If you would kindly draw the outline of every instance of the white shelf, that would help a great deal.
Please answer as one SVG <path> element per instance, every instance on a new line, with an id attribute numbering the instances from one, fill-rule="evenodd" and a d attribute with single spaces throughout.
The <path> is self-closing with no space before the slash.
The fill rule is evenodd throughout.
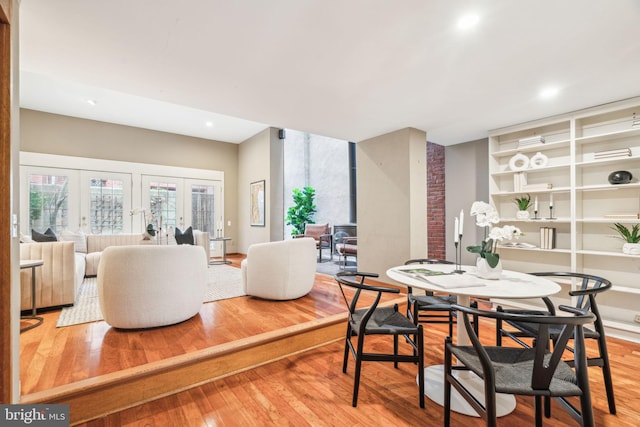
<path id="1" fill-rule="evenodd" d="M 503 151 L 497 151 L 491 154 L 495 158 L 511 157 L 519 153 L 523 153 L 540 152 L 565 147 L 569 147 L 570 143 L 570 139 L 564 139 L 555 142 L 551 142 L 526 146 L 518 148 L 502 150 Z"/>
<path id="2" fill-rule="evenodd" d="M 633 189 L 640 189 L 640 182 L 637 183 L 621 184 L 614 185 L 610 184 L 600 184 L 581 186 L 576 186 L 576 191 L 615 191 Z"/>
<path id="3" fill-rule="evenodd" d="M 634 215 L 640 211 L 640 126 L 631 127 L 633 113 L 640 112 L 640 97 L 508 127 L 489 132 L 489 178 L 490 200 L 498 210 L 502 223 L 511 223 L 521 228 L 527 234 L 536 229 L 536 222 L 542 227 L 558 225 L 558 249 L 499 247 L 504 261 L 512 261 L 523 271 L 547 271 L 550 265 L 557 271 L 587 272 L 609 278 L 614 284 L 610 294 L 600 299 L 600 310 L 607 326 L 640 341 L 640 325 L 627 318 L 634 307 L 640 307 L 640 284 L 637 279 L 639 275 L 640 255 L 627 255 L 608 237 L 618 237 L 614 230 L 605 230 L 615 223 L 640 224 L 640 217 L 604 217 L 614 213 Z M 515 218 L 515 209 L 510 200 L 525 192 L 543 198 L 541 216 L 549 215 L 548 204 L 551 194 L 556 195 L 553 213 L 560 216 L 556 219 L 519 220 Z M 518 153 L 534 153 L 540 151 L 548 157 L 548 166 L 511 172 L 507 160 Z M 512 176 L 518 172 L 526 172 L 529 183 L 551 183 L 559 186 L 538 191 L 512 191 L 514 184 Z M 607 178 L 613 170 L 628 170 L 635 177 L 631 183 L 614 185 L 608 183 Z M 596 153 L 629 147 L 631 156 L 601 159 L 594 158 Z M 518 148 L 518 140 L 537 135 L 544 137 L 547 143 Z"/>
<path id="4" fill-rule="evenodd" d="M 624 254 L 621 252 L 602 251 L 586 250 L 576 250 L 576 254 L 585 255 L 606 256 L 611 257 L 634 258 L 640 260 L 640 255 L 632 255 Z"/>
<path id="5" fill-rule="evenodd" d="M 640 126 L 636 127 L 630 127 L 629 128 L 616 131 L 601 133 L 593 135 L 575 138 L 575 144 L 577 145 L 606 142 L 612 139 L 629 137 L 640 136 Z"/>
<path id="6" fill-rule="evenodd" d="M 491 173 L 491 176 L 499 176 L 512 175 L 516 173 L 525 172 L 528 174 L 533 173 L 543 173 L 556 170 L 562 169 L 564 168 L 569 169 L 570 165 L 568 164 L 561 164 L 557 165 L 554 165 L 542 167 L 534 168 L 527 168 L 529 169 L 515 171 L 511 170 L 503 170 Z"/>

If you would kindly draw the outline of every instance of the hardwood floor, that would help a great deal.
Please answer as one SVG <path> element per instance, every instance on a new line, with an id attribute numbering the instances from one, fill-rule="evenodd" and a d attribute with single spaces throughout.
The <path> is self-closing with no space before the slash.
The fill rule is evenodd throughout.
<path id="1" fill-rule="evenodd" d="M 352 409 L 353 362 L 346 375 L 341 372 L 343 346 L 341 342 L 332 342 L 316 348 L 290 355 L 271 363 L 256 363 L 253 368 L 232 375 L 226 374 L 211 382 L 173 392 L 163 397 L 89 421 L 82 420 L 78 426 L 135 426 L 300 425 L 326 426 L 335 425 L 442 425 L 442 408 L 427 398 L 425 409 L 419 409 L 415 380 L 416 366 L 402 363 L 398 369 L 387 363 L 364 363 L 358 407 Z M 274 334 L 273 328 L 286 328 L 297 322 L 312 322 L 344 313 L 344 303 L 331 278 L 319 275 L 310 298 L 292 304 L 266 302 L 245 297 L 213 303 L 199 314 L 199 319 L 172 327 L 132 332 L 112 331 L 105 322 L 55 329 L 55 313 L 46 313 L 45 325 L 21 335 L 21 375 L 26 402 L 51 388 L 64 388 L 68 382 L 89 382 L 104 376 L 117 376 L 121 369 L 133 374 L 163 360 L 175 360 L 184 352 L 196 353 L 208 348 L 253 339 L 252 334 Z M 640 345 L 608 338 L 618 409 L 616 417 L 608 413 L 602 378 L 599 368 L 590 368 L 593 402 L 597 425 L 623 427 L 638 425 L 636 403 L 640 394 L 635 372 L 640 363 Z M 428 325 L 425 340 L 426 365 L 441 363 L 445 325 Z M 499 420 L 499 425 L 533 425 L 532 399 L 518 398 L 518 405 L 513 413 Z M 576 426 L 575 422 L 554 403 L 552 418 L 544 423 L 550 426 Z M 479 419 L 453 414 L 452 426 L 482 426 Z M 491 342 L 494 332 L 492 323 L 482 323 L 481 337 Z M 179 383 L 183 377 L 179 371 L 168 373 L 165 381 Z M 370 344 L 381 348 L 391 345 L 383 338 L 376 337 Z M 303 335 L 294 335 L 287 345 L 303 340 Z M 339 332 L 345 333 L 342 319 Z M 100 401 L 87 404 L 100 405 Z"/>

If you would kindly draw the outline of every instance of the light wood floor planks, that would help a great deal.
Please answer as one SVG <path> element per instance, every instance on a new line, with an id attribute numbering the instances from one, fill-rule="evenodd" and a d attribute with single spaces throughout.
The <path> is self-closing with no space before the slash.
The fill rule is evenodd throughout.
<path id="1" fill-rule="evenodd" d="M 442 408 L 427 398 L 425 410 L 419 408 L 415 382 L 416 366 L 402 363 L 397 370 L 387 363 L 364 363 L 358 408 L 352 408 L 353 362 L 347 374 L 341 372 L 343 344 L 334 343 L 134 407 L 81 425 L 86 426 L 248 426 L 279 425 L 283 426 L 390 425 L 404 426 L 427 425 L 442 425 Z M 148 361 L 218 342 L 242 337 L 268 329 L 266 325 L 285 325 L 292 321 L 306 321 L 342 309 L 344 304 L 331 279 L 318 275 L 315 304 L 296 307 L 295 313 L 283 312 L 283 304 L 263 302 L 220 304 L 200 315 L 200 319 L 184 328 L 161 328 L 150 333 L 116 334 L 100 322 L 80 328 L 55 328 L 55 313 L 46 313 L 45 325 L 25 333 L 21 338 L 21 371 L 23 386 L 33 391 L 123 367 L 142 366 Z M 598 368 L 589 368 L 597 426 L 631 427 L 638 425 L 640 389 L 636 373 L 640 360 L 640 345 L 608 338 L 618 409 L 618 416 L 608 414 L 601 373 Z M 443 341 L 446 333 L 444 325 L 427 325 L 425 341 L 426 364 L 441 364 Z M 533 412 L 531 399 L 520 398 L 515 412 L 499 420 L 499 425 L 533 425 Z M 547 426 L 576 426 L 575 422 L 554 403 L 552 419 L 544 421 Z M 482 426 L 479 419 L 453 414 L 452 426 Z M 490 341 L 494 338 L 493 324 L 482 323 L 481 337 Z M 386 349 L 391 344 L 377 336 L 370 345 Z"/>

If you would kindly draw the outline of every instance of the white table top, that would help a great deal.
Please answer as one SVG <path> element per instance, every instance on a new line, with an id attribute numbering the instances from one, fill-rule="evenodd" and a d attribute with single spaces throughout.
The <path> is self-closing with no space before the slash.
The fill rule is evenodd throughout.
<path id="1" fill-rule="evenodd" d="M 443 292 L 451 294 L 477 297 L 496 298 L 532 298 L 548 296 L 558 293 L 561 289 L 560 285 L 546 278 L 513 271 L 503 270 L 500 279 L 492 280 L 479 278 L 475 274 L 476 266 L 462 266 L 463 274 L 452 273 L 456 266 L 447 264 L 412 264 L 393 267 L 386 271 L 387 276 L 400 283 L 417 288 L 437 292 Z M 415 278 L 401 272 L 409 269 L 423 268 L 429 270 L 450 273 L 446 275 L 422 276 L 422 278 Z"/>

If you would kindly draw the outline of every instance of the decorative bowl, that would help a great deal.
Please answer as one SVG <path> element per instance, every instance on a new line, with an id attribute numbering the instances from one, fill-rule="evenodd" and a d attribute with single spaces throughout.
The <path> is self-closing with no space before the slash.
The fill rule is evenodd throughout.
<path id="1" fill-rule="evenodd" d="M 628 171 L 615 171 L 611 173 L 610 173 L 608 177 L 608 180 L 610 184 L 626 184 L 630 182 L 632 178 L 632 174 Z"/>

